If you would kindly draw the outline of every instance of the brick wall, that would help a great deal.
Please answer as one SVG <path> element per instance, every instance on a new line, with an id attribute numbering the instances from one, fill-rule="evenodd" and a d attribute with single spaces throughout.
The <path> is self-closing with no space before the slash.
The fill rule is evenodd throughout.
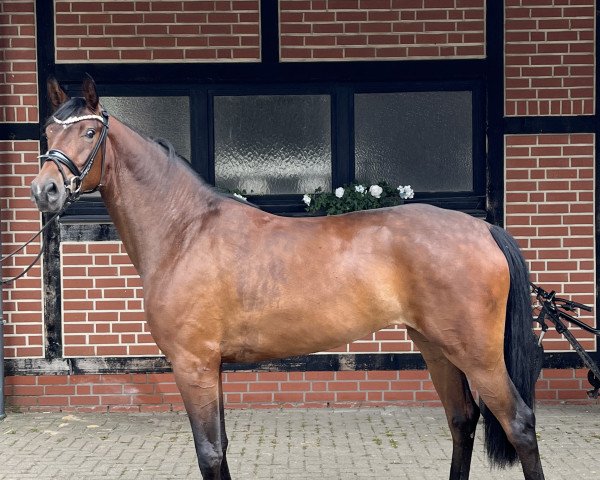
<path id="1" fill-rule="evenodd" d="M 1 0 L 0 5 L 0 122 L 38 122 L 37 74 L 36 53 L 35 2 L 31 0 Z"/>
<path id="2" fill-rule="evenodd" d="M 38 231 L 41 225 L 39 213 L 30 199 L 30 184 L 38 170 L 39 143 L 31 141 L 0 141 L 0 197 L 2 248 L 2 256 L 9 254 Z M 7 323 L 4 327 L 5 333 L 5 357 L 43 357 L 43 326 L 41 268 L 37 264 L 25 277 L 11 284 L 3 285 L 3 314 Z M 4 263 L 2 270 L 2 277 L 10 277 L 17 274 L 34 259 L 40 248 L 40 241 L 35 241 L 13 258 Z"/>
<path id="3" fill-rule="evenodd" d="M 415 406 L 441 406 L 427 371 L 421 370 L 403 371 L 309 372 L 225 372 L 223 385 L 226 408 L 335 407 L 341 408 L 392 405 Z M 12 410 L 25 411 L 37 411 L 154 412 L 183 410 L 183 403 L 171 373 L 156 374 L 84 375 L 54 376 L 14 376 L 6 378 L 7 407 Z M 538 401 L 548 404 L 563 402 L 589 404 L 586 394 L 588 387 L 585 370 L 563 370 L 545 369 L 538 381 L 536 395 Z"/>
<path id="4" fill-rule="evenodd" d="M 159 355 L 160 353 L 150 334 L 144 318 L 141 281 L 121 242 L 73 243 L 64 241 L 61 245 L 62 280 L 63 342 L 65 356 L 136 356 Z"/>
<path id="5" fill-rule="evenodd" d="M 259 0 L 203 0 L 163 1 L 159 0 L 139 1 L 106 0 L 96 1 L 56 0 L 56 63 L 85 62 L 171 62 L 258 61 L 260 57 L 259 14 Z"/>
<path id="6" fill-rule="evenodd" d="M 530 265 L 533 280 L 579 302 L 591 305 L 595 305 L 595 271 L 594 152 L 594 136 L 590 134 L 571 135 L 511 135 L 506 138 L 505 226 L 518 240 Z M 553 331 L 549 331 L 543 346 L 548 351 L 560 351 L 569 348 L 569 344 Z M 575 327 L 574 332 L 585 348 L 593 351 L 596 347 L 595 337 Z M 582 312 L 581 319 L 591 325 L 595 325 L 594 315 Z"/>
<path id="7" fill-rule="evenodd" d="M 359 405 L 372 406 L 386 404 L 421 405 L 439 405 L 439 401 L 426 371 L 408 371 L 398 372 L 366 371 L 348 372 L 226 372 L 223 379 L 226 408 L 271 407 L 323 407 L 327 406 L 346 407 Z M 7 393 L 10 408 L 26 411 L 126 411 L 137 412 L 183 410 L 183 405 L 172 374 L 125 374 L 121 375 L 84 375 L 62 376 L 16 376 L 7 378 Z"/>
<path id="8" fill-rule="evenodd" d="M 484 0 L 281 0 L 280 5 L 280 56 L 283 61 L 316 60 L 401 59 L 438 58 L 449 57 L 456 58 L 485 57 L 485 41 Z"/>
<path id="9" fill-rule="evenodd" d="M 523 2 L 519 0 L 506 0 L 505 31 L 505 86 L 506 92 L 505 107 L 506 115 L 577 115 L 594 113 L 594 28 L 595 0 L 540 0 L 533 2 Z"/>

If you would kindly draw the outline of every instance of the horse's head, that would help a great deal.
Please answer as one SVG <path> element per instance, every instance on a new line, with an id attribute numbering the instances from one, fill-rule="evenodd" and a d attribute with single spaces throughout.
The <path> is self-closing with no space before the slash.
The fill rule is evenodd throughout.
<path id="1" fill-rule="evenodd" d="M 69 202 L 75 201 L 82 192 L 94 191 L 100 186 L 105 152 L 104 149 L 108 127 L 108 115 L 99 109 L 99 101 L 95 84 L 90 76 L 84 80 L 82 89 L 83 97 L 69 98 L 55 79 L 49 79 L 47 84 L 49 96 L 54 112 L 47 122 L 45 131 L 48 142 L 48 152 L 41 156 L 43 163 L 41 170 L 31 184 L 32 195 L 40 211 L 45 212 L 58 212 Z"/>

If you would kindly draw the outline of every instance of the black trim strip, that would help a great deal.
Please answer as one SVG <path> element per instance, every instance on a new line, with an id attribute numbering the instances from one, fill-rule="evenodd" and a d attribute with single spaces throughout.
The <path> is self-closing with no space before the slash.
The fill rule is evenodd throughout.
<path id="1" fill-rule="evenodd" d="M 62 358 L 63 351 L 62 340 L 62 312 L 61 301 L 62 297 L 61 280 L 60 239 L 60 233 L 57 225 L 52 225 L 43 233 L 43 250 L 44 258 L 42 272 L 43 286 L 44 319 L 45 341 L 45 357 L 50 360 Z M 44 226 L 50 218 L 51 214 L 43 214 Z"/>
<path id="2" fill-rule="evenodd" d="M 502 226 L 504 221 L 504 135 L 503 128 L 504 106 L 504 1 L 487 1 L 486 6 L 486 50 L 487 112 L 487 175 L 488 221 L 493 224 Z"/>
<path id="3" fill-rule="evenodd" d="M 209 146 L 209 127 L 210 123 L 208 113 L 208 95 L 206 89 L 197 89 L 192 91 L 190 95 L 191 147 L 191 164 L 194 170 L 207 182 L 210 177 Z M 201 112 L 205 112 L 204 116 Z"/>
<path id="4" fill-rule="evenodd" d="M 62 82 L 80 84 L 86 73 L 90 74 L 98 84 L 141 84 L 168 85 L 173 83 L 173 79 L 182 84 L 218 84 L 229 83 L 234 84 L 273 83 L 334 82 L 341 81 L 362 82 L 441 81 L 465 80 L 482 78 L 486 63 L 484 59 L 458 59 L 456 60 L 422 60 L 342 62 L 279 63 L 258 63 L 162 64 L 59 64 L 55 66 L 57 79 Z"/>
<path id="5" fill-rule="evenodd" d="M 47 96 L 47 89 L 46 84 L 48 77 L 54 73 L 55 59 L 54 26 L 54 2 L 49 2 L 46 0 L 36 0 L 36 17 L 37 39 L 36 45 L 37 51 L 38 104 L 39 108 L 40 129 L 39 133 L 41 136 L 44 122 L 51 112 Z"/>
<path id="6" fill-rule="evenodd" d="M 115 226 L 109 221 L 109 223 L 95 224 L 77 223 L 69 224 L 61 223 L 60 228 L 61 242 L 89 242 L 112 241 L 119 241 L 120 239 Z"/>
<path id="7" fill-rule="evenodd" d="M 261 60 L 263 64 L 275 64 L 279 62 L 279 15 L 278 2 L 271 0 L 260 0 L 260 31 L 261 53 Z"/>
<path id="8" fill-rule="evenodd" d="M 52 225 L 43 233 L 43 251 L 44 259 L 42 272 L 44 289 L 43 291 L 45 342 L 45 355 L 48 360 L 61 359 L 63 352 L 62 340 L 61 281 L 60 244 L 60 233 L 57 225 Z M 47 147 L 42 131 L 44 119 L 50 115 L 51 111 L 47 96 L 46 82 L 48 77 L 53 74 L 53 67 L 55 63 L 54 40 L 54 2 L 49 2 L 45 0 L 36 0 L 37 45 L 39 116 L 41 120 L 38 136 L 41 140 L 40 151 L 45 151 Z M 44 224 L 48 221 L 49 215 L 43 215 Z"/>
<path id="9" fill-rule="evenodd" d="M 40 134 L 40 123 L 0 123 L 0 140 L 20 141 L 21 140 L 39 140 Z"/>
<path id="10" fill-rule="evenodd" d="M 584 133 L 592 133 L 596 130 L 598 122 L 597 116 L 590 115 L 584 116 L 562 116 L 530 117 L 506 117 L 504 120 L 504 135 L 516 134 L 520 135 L 533 134 L 561 134 Z"/>
<path id="11" fill-rule="evenodd" d="M 321 354 L 293 357 L 277 360 L 253 363 L 225 363 L 223 371 L 255 371 L 259 372 L 272 371 L 293 372 L 316 371 L 368 371 L 425 370 L 426 366 L 420 353 L 392 354 Z M 81 357 L 61 359 L 6 359 L 7 375 L 61 375 L 113 373 L 117 374 L 134 373 L 163 373 L 172 371 L 169 362 L 163 357 Z M 583 364 L 575 352 L 545 354 L 544 368 L 581 368 Z M 600 356 L 597 351 L 589 354 L 598 362 Z"/>
<path id="12" fill-rule="evenodd" d="M 345 184 L 347 184 L 354 180 L 354 129 L 354 95 L 352 89 L 341 87 L 334 91 L 331 97 L 331 106 L 332 110 L 331 114 L 332 122 L 331 134 L 332 160 L 332 179 L 331 184 L 333 188 Z"/>

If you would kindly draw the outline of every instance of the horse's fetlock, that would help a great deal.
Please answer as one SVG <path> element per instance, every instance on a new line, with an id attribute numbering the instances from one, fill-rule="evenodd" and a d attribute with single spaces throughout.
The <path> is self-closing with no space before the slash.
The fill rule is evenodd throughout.
<path id="1" fill-rule="evenodd" d="M 451 417 L 451 427 L 465 436 L 473 436 L 479 417 L 479 408 L 477 411 L 473 410 L 465 413 L 455 414 Z"/>
<path id="2" fill-rule="evenodd" d="M 509 438 L 517 450 L 524 449 L 537 450 L 537 439 L 535 431 L 535 417 L 532 411 L 527 412 L 523 412 L 516 417 L 512 424 L 512 434 Z"/>
<path id="3" fill-rule="evenodd" d="M 220 468 L 223 457 L 223 450 L 220 448 L 216 448 L 210 442 L 204 442 L 199 445 L 197 450 L 198 456 L 198 460 L 200 467 L 201 471 L 212 471 L 219 470 Z"/>

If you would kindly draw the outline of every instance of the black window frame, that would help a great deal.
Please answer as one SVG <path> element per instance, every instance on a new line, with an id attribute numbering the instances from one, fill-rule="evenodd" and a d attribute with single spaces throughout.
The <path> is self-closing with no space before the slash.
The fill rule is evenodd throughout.
<path id="1" fill-rule="evenodd" d="M 203 84 L 157 84 L 102 84 L 98 86 L 99 96 L 188 96 L 190 112 L 190 137 L 192 158 L 188 159 L 193 169 L 212 186 L 215 182 L 214 143 L 214 111 L 213 100 L 215 96 L 280 95 L 329 95 L 331 99 L 331 120 L 332 188 L 354 181 L 355 160 L 354 151 L 354 94 L 370 93 L 470 91 L 472 95 L 472 117 L 473 191 L 457 192 L 416 193 L 414 199 L 407 202 L 420 202 L 466 212 L 481 217 L 486 216 L 486 107 L 485 83 L 483 79 L 470 78 L 455 80 L 387 81 L 383 82 L 373 81 L 347 82 L 334 81 L 263 83 L 234 83 L 230 82 Z M 71 206 L 61 219 L 62 223 L 110 223 L 110 219 L 101 199 L 84 197 Z M 285 215 L 303 215 L 305 210 L 301 194 L 285 195 L 250 195 L 249 200 L 268 212 Z M 78 84 L 66 84 L 66 91 L 77 96 Z"/>

